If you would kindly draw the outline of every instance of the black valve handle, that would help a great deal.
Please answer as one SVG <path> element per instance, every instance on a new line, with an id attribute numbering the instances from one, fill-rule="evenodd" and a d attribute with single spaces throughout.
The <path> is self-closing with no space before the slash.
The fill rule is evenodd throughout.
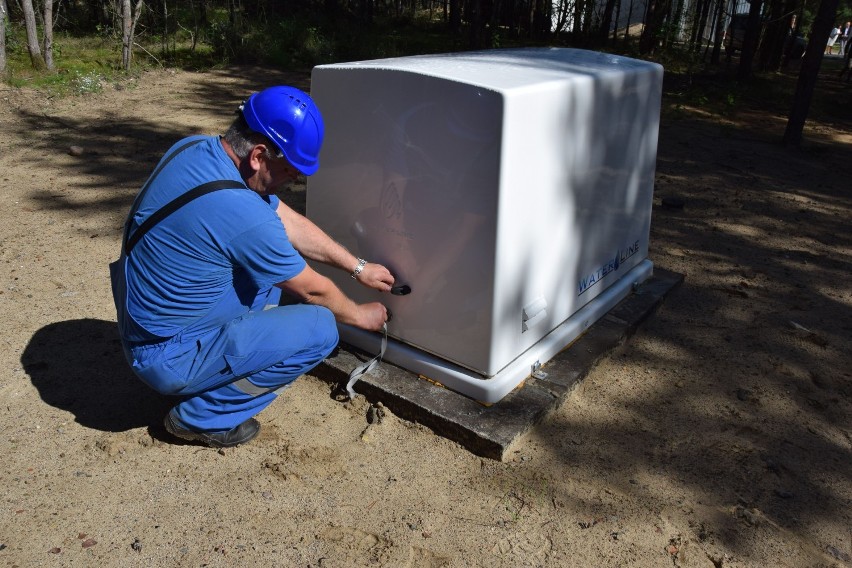
<path id="1" fill-rule="evenodd" d="M 400 285 L 391 288 L 391 294 L 400 296 L 407 295 L 411 293 L 411 288 L 407 285 Z"/>

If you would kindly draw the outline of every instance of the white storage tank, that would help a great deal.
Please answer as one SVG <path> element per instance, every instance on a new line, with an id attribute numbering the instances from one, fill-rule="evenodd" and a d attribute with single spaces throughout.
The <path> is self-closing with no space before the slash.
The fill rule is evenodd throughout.
<path id="1" fill-rule="evenodd" d="M 388 266 L 400 284 L 410 287 L 408 295 L 386 295 L 368 290 L 344 274 L 315 265 L 358 302 L 382 300 L 393 313 L 385 359 L 482 402 L 496 402 L 566 346 L 652 274 L 648 251 L 663 69 L 657 64 L 598 52 L 553 48 L 525 48 L 407 57 L 317 66 L 312 73 L 311 94 L 325 117 L 326 135 L 318 172 L 307 181 L 307 216 L 359 257 Z M 376 354 L 381 341 L 378 335 L 341 325 L 341 340 Z"/>

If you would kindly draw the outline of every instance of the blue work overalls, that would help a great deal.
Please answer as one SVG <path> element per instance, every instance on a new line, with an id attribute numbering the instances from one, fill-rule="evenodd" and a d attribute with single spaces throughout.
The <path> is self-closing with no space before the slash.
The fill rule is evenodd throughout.
<path id="1" fill-rule="evenodd" d="M 339 341 L 333 314 L 324 307 L 299 304 L 280 306 L 281 290 L 275 286 L 257 291 L 247 278 L 241 278 L 235 271 L 234 286 L 219 301 L 187 327 L 172 337 L 156 337 L 140 326 L 126 310 L 126 281 L 125 268 L 132 250 L 123 247 L 120 259 L 110 265 L 113 292 L 124 353 L 135 374 L 159 393 L 184 397 L 172 411 L 184 426 L 195 431 L 213 432 L 230 430 L 257 414 L 272 402 L 280 390 L 314 367 L 329 355 Z"/>

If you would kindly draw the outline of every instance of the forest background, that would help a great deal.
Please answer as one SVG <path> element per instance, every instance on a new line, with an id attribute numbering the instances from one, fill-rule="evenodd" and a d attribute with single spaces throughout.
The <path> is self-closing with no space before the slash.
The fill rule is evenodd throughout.
<path id="1" fill-rule="evenodd" d="M 0 0 L 0 74 L 11 86 L 45 87 L 57 93 L 99 91 L 103 83 L 159 66 L 201 70 L 229 64 L 257 64 L 304 72 L 317 64 L 474 49 L 545 45 L 596 49 L 661 62 L 671 76 L 682 76 L 689 87 L 695 77 L 711 77 L 711 81 L 702 81 L 697 97 L 732 107 L 749 98 L 748 91 L 766 90 L 766 81 L 782 83 L 769 89 L 788 101 L 789 121 L 783 142 L 799 146 L 831 28 L 852 19 L 852 2 L 846 0 L 560 0 L 266 0 Z M 736 50 L 730 45 L 732 15 L 746 15 L 747 26 Z M 774 78 L 796 75 L 796 83 Z"/>

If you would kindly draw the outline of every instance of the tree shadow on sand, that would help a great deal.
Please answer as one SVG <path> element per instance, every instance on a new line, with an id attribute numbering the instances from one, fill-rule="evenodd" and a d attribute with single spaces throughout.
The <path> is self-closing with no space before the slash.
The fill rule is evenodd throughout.
<path id="1" fill-rule="evenodd" d="M 24 370 L 31 378 L 41 397 L 47 404 L 72 413 L 79 424 L 93 429 L 110 432 L 120 432 L 143 426 L 159 431 L 162 417 L 174 403 L 173 399 L 160 395 L 149 388 L 133 375 L 123 355 L 115 322 L 92 319 L 79 319 L 48 324 L 35 333 L 24 350 L 21 359 Z"/>

